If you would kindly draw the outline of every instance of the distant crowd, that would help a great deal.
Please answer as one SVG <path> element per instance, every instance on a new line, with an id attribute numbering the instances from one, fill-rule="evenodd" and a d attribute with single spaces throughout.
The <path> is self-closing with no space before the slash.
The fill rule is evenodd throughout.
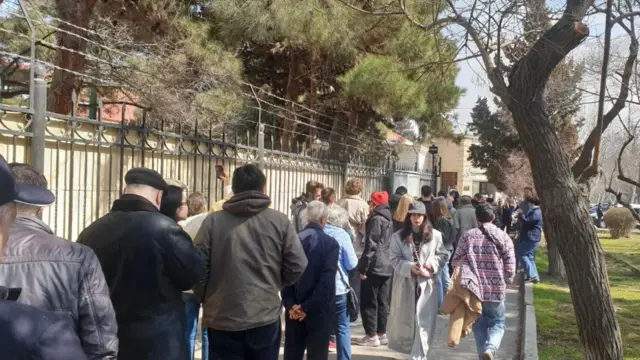
<path id="1" fill-rule="evenodd" d="M 292 201 L 290 216 L 270 208 L 271 198 L 265 193 L 266 177 L 258 167 L 250 164 L 236 168 L 231 178 L 223 170 L 217 175 L 224 185 L 224 199 L 209 206 L 202 193 L 187 193 L 185 186 L 150 169 L 136 168 L 127 171 L 123 195 L 113 203 L 110 212 L 83 229 L 76 242 L 58 238 L 41 218 L 42 209 L 56 202 L 44 176 L 28 164 L 8 163 L 0 156 L 0 345 L 3 359 L 152 359 L 185 360 L 194 358 L 197 334 L 202 334 L 202 360 L 278 359 L 284 325 L 284 360 L 325 359 L 334 351 L 339 359 L 351 359 L 351 324 L 361 318 L 365 336 L 354 341 L 357 346 L 385 346 L 407 355 L 407 359 L 425 359 L 433 346 L 437 316 L 449 315 L 448 346 L 454 346 L 473 331 L 480 359 L 494 359 L 504 333 L 506 289 L 516 274 L 516 252 L 509 231 L 517 231 L 517 256 L 528 280 L 538 282 L 534 253 L 542 232 L 542 215 L 532 189 L 525 189 L 525 199 L 516 207 L 513 201 L 495 204 L 492 198 L 483 196 L 459 196 L 458 191 L 440 192 L 434 198 L 431 187 L 423 187 L 420 199 L 413 199 L 402 186 L 391 196 L 385 191 L 375 192 L 366 200 L 361 197 L 363 185 L 358 179 L 349 180 L 343 196 L 315 181 L 308 181 L 304 193 Z"/>

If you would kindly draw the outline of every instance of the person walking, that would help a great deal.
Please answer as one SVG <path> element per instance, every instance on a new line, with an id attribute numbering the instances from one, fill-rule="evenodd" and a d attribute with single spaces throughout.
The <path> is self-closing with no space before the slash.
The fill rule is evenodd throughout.
<path id="1" fill-rule="evenodd" d="M 264 174 L 257 166 L 250 164 L 235 168 L 232 179 L 233 197 L 225 202 L 221 211 L 210 213 L 204 221 L 195 239 L 196 248 L 200 250 L 206 259 L 206 269 L 204 280 L 194 287 L 194 293 L 204 308 L 203 327 L 208 328 L 209 356 L 215 359 L 226 360 L 245 359 L 274 360 L 278 358 L 281 335 L 280 316 L 282 303 L 279 294 L 282 289 L 297 282 L 307 266 L 307 259 L 292 223 L 285 214 L 269 208 L 272 200 L 264 193 L 267 179 Z M 328 337 L 323 346 L 327 352 Z"/>
<path id="2" fill-rule="evenodd" d="M 539 206 L 540 202 L 538 198 L 534 196 L 530 196 L 524 199 L 524 206 L 527 210 L 526 214 L 522 209 L 518 210 L 518 215 L 520 226 L 519 238 L 517 251 L 520 262 L 525 273 L 525 281 L 530 281 L 537 284 L 540 280 L 535 261 L 535 257 L 536 249 L 541 240 L 543 228 L 543 221 L 542 212 Z"/>
<path id="3" fill-rule="evenodd" d="M 55 200 L 54 194 L 49 191 L 47 180 L 41 172 L 27 164 L 14 163 L 9 165 L 16 183 L 20 186 L 28 186 L 20 191 L 16 204 L 17 216 L 11 227 L 9 242 L 4 253 L 4 258 L 0 265 L 0 285 L 10 288 L 20 288 L 29 283 L 29 291 L 23 291 L 17 302 L 62 315 L 76 331 L 86 355 L 91 359 L 116 359 L 118 354 L 118 345 L 116 316 L 109 295 L 109 291 L 98 259 L 93 250 L 86 246 L 57 237 L 50 228 L 39 217 L 45 206 L 51 205 Z"/>
<path id="4" fill-rule="evenodd" d="M 190 238 L 175 221 L 159 212 L 163 196 L 167 193 L 168 185 L 161 175 L 154 170 L 143 168 L 134 168 L 125 173 L 126 186 L 122 196 L 114 202 L 110 212 L 87 227 L 79 236 L 77 242 L 88 246 L 94 250 L 101 264 L 110 292 L 118 323 L 119 352 L 118 360 L 168 359 L 181 360 L 190 359 L 186 335 L 185 305 L 182 299 L 182 291 L 190 289 L 202 278 L 205 268 L 204 259 L 194 247 Z"/>
<path id="5" fill-rule="evenodd" d="M 359 260 L 358 266 L 361 282 L 361 291 L 360 308 L 364 330 L 366 335 L 357 341 L 357 345 L 368 346 L 388 345 L 386 332 L 389 309 L 389 280 L 392 274 L 392 269 L 389 257 L 389 243 L 393 230 L 392 216 L 388 202 L 388 194 L 384 192 L 376 192 L 371 195 L 371 215 L 366 223 L 365 247 L 362 255 Z"/>
<path id="6" fill-rule="evenodd" d="M 298 233 L 305 229 L 307 224 L 306 213 L 305 209 L 311 201 L 321 200 L 322 194 L 322 190 L 324 189 L 324 185 L 316 181 L 308 181 L 305 187 L 305 192 L 299 197 L 294 199 L 290 208 L 294 219 L 294 224 L 295 228 Z"/>
<path id="7" fill-rule="evenodd" d="M 445 296 L 450 286 L 449 258 L 453 255 L 454 247 L 454 243 L 456 239 L 456 231 L 453 218 L 451 216 L 448 211 L 447 201 L 443 198 L 438 198 L 433 203 L 433 228 L 439 231 L 442 235 L 443 246 L 449 254 L 444 265 L 437 274 L 438 298 L 438 308 L 441 307 Z"/>
<path id="8" fill-rule="evenodd" d="M 22 293 L 22 287 L 12 288 L 2 285 L 0 289 L 0 347 L 3 359 L 62 360 L 73 359 L 84 360 L 88 359 L 77 335 L 68 319 L 63 319 L 60 315 L 50 312 L 44 311 L 32 306 L 17 303 Z M 17 184 L 10 168 L 5 159 L 0 154 L 0 262 L 4 261 L 3 255 L 7 246 L 11 243 L 10 232 L 17 213 L 17 203 L 29 202 L 33 199 L 48 199 L 52 202 L 50 193 L 44 188 L 28 184 Z"/>
<path id="9" fill-rule="evenodd" d="M 329 336 L 334 323 L 331 319 L 335 318 L 336 277 L 340 250 L 340 245 L 334 238 L 326 234 L 323 230 L 326 224 L 328 213 L 328 207 L 320 201 L 311 201 L 306 208 L 309 225 L 298 235 L 308 261 L 308 265 L 301 278 L 293 285 L 286 288 L 282 291 L 282 302 L 287 311 L 284 353 L 284 360 L 303 360 L 306 349 L 308 360 L 327 360 Z"/>
<path id="10" fill-rule="evenodd" d="M 433 229 L 428 217 L 423 202 L 417 201 L 412 204 L 409 210 L 404 229 L 393 234 L 391 241 L 390 258 L 394 271 L 393 290 L 388 337 L 390 349 L 403 353 L 411 355 L 410 359 L 425 359 L 435 336 L 436 322 L 438 314 L 438 299 L 434 279 L 439 270 L 443 267 L 448 257 L 448 253 L 443 245 L 441 232 Z"/>
<path id="11" fill-rule="evenodd" d="M 457 240 L 465 233 L 470 230 L 477 227 L 478 225 L 475 213 L 475 208 L 472 204 L 472 198 L 466 195 L 461 197 L 459 201 L 460 205 L 455 214 L 455 222 L 457 226 L 456 233 Z"/>
<path id="12" fill-rule="evenodd" d="M 505 311 L 506 285 L 512 283 L 516 269 L 514 249 L 511 238 L 492 223 L 495 217 L 493 209 L 489 204 L 480 204 L 476 209 L 477 220 L 480 224 L 478 228 L 470 230 L 461 237 L 452 261 L 454 267 L 460 267 L 460 284 L 482 301 L 482 314 L 475 322 L 473 326 L 473 332 L 476 343 L 478 356 L 483 360 L 493 360 L 499 347 L 504 333 L 505 321 Z"/>
<path id="13" fill-rule="evenodd" d="M 515 203 L 512 199 L 506 201 L 502 210 L 501 220 L 502 230 L 506 232 L 507 234 L 511 233 L 513 225 L 513 215 L 516 210 Z"/>

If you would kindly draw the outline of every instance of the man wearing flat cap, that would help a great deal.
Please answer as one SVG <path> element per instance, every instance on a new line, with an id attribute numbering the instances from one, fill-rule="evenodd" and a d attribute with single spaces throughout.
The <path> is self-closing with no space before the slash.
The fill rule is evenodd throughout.
<path id="1" fill-rule="evenodd" d="M 94 222 L 79 235 L 78 242 L 89 246 L 95 251 L 101 263 L 110 292 L 118 323 L 118 337 L 120 342 L 118 360 L 143 360 L 148 359 L 187 360 L 191 358 L 185 334 L 186 322 L 182 291 L 190 289 L 203 277 L 205 269 L 205 260 L 195 248 L 190 238 L 174 220 L 160 213 L 159 209 L 168 185 L 161 175 L 154 170 L 143 168 L 135 168 L 128 171 L 125 177 L 126 186 L 120 199 L 114 201 L 111 212 Z"/>
<path id="2" fill-rule="evenodd" d="M 92 248 L 56 237 L 50 227 L 38 217 L 44 207 L 52 204 L 56 198 L 47 188 L 47 180 L 41 172 L 27 164 L 15 163 L 9 165 L 16 182 L 21 188 L 15 201 L 17 216 L 11 228 L 9 243 L 4 253 L 5 257 L 0 267 L 0 284 L 11 287 L 19 287 L 30 283 L 29 291 L 23 293 L 18 302 L 63 315 L 80 338 L 82 345 L 87 356 L 92 359 L 116 359 L 118 351 L 117 326 L 115 313 L 109 295 L 109 291 L 98 259 Z"/>

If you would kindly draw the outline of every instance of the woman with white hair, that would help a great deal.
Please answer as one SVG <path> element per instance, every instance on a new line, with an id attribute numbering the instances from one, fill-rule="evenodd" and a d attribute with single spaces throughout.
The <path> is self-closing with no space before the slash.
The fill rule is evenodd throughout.
<path id="1" fill-rule="evenodd" d="M 336 274 L 336 294 L 335 298 L 336 306 L 336 324 L 329 345 L 329 351 L 337 351 L 337 360 L 351 360 L 350 324 L 350 320 L 348 310 L 348 290 L 349 284 L 348 273 L 357 266 L 358 259 L 349 234 L 343 229 L 348 221 L 349 216 L 346 210 L 338 205 L 330 206 L 324 232 L 336 240 L 340 247 L 338 262 L 338 270 Z"/>

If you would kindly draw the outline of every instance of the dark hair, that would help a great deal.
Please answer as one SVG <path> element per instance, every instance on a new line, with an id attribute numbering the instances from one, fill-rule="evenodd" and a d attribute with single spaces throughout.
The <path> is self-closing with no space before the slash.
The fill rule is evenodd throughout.
<path id="1" fill-rule="evenodd" d="M 176 217 L 178 209 L 182 206 L 183 188 L 178 186 L 173 185 L 169 185 L 166 193 L 162 198 L 161 202 L 160 211 L 163 215 L 167 216 L 176 221 L 177 221 L 177 217 Z"/>
<path id="2" fill-rule="evenodd" d="M 480 204 L 476 207 L 475 212 L 476 217 L 479 223 L 485 223 L 492 222 L 495 216 L 492 205 L 488 204 L 484 203 L 486 204 Z"/>
<path id="3" fill-rule="evenodd" d="M 12 172 L 16 184 L 31 185 L 46 189 L 48 188 L 48 182 L 46 178 L 39 170 L 28 164 L 20 163 L 11 163 L 9 166 Z M 37 214 L 41 207 L 37 206 L 19 203 L 16 203 L 16 210 L 18 213 L 29 214 Z"/>
<path id="4" fill-rule="evenodd" d="M 446 198 L 448 196 L 446 191 L 442 190 L 440 190 L 437 194 L 437 196 L 445 197 Z"/>
<path id="5" fill-rule="evenodd" d="M 305 194 L 308 196 L 313 196 L 318 189 L 324 189 L 324 185 L 316 181 L 311 181 L 307 182 Z"/>
<path id="6" fill-rule="evenodd" d="M 236 168 L 233 174 L 232 181 L 232 190 L 234 194 L 237 194 L 248 191 L 263 191 L 266 185 L 266 178 L 263 172 L 255 165 L 252 164 L 249 164 Z"/>
<path id="7" fill-rule="evenodd" d="M 421 226 L 421 230 L 424 235 L 424 241 L 428 242 L 432 240 L 433 227 L 428 215 L 424 215 L 420 214 L 425 218 Z M 412 236 L 412 232 L 413 232 L 412 228 L 413 226 L 411 222 L 411 216 L 414 214 L 407 214 L 404 224 L 403 228 L 401 231 L 401 238 L 403 241 Z"/>
<path id="8" fill-rule="evenodd" d="M 433 220 L 435 221 L 442 218 L 450 217 L 450 214 L 448 210 L 448 205 L 447 201 L 440 198 L 437 198 L 433 203 L 432 208 L 432 212 Z"/>
<path id="9" fill-rule="evenodd" d="M 534 205 L 538 206 L 540 205 L 540 201 L 538 197 L 534 195 L 533 195 L 525 198 L 526 201 Z"/>
<path id="10" fill-rule="evenodd" d="M 492 204 L 494 203 L 495 199 L 491 197 L 488 197 L 486 200 L 487 203 Z"/>
<path id="11" fill-rule="evenodd" d="M 194 192 L 190 194 L 187 200 L 188 212 L 188 216 L 193 216 L 202 213 L 206 208 L 206 200 L 203 194 L 199 192 Z"/>
<path id="12" fill-rule="evenodd" d="M 321 199 L 326 205 L 328 205 L 333 202 L 334 204 L 337 200 L 337 196 L 335 191 L 333 188 L 327 187 L 322 190 Z"/>
<path id="13" fill-rule="evenodd" d="M 460 197 L 459 200 L 460 205 L 468 205 L 472 204 L 473 200 L 470 196 L 466 195 L 464 195 Z"/>
<path id="14" fill-rule="evenodd" d="M 423 197 L 427 197 L 432 196 L 432 189 L 430 186 L 426 185 L 423 185 L 421 189 L 421 194 Z"/>
<path id="15" fill-rule="evenodd" d="M 408 192 L 407 188 L 403 186 L 399 186 L 395 191 L 395 194 L 398 195 L 402 196 L 407 194 Z"/>

